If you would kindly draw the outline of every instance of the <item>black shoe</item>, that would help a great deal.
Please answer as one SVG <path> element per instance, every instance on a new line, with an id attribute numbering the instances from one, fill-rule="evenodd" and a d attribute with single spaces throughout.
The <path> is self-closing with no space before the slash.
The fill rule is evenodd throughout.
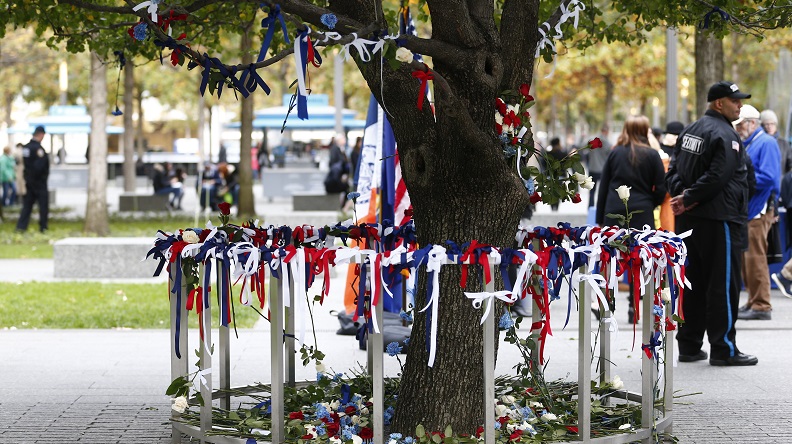
<path id="1" fill-rule="evenodd" d="M 765 311 L 761 311 L 750 309 L 743 312 L 738 312 L 738 319 L 743 320 L 771 320 L 771 310 Z"/>
<path id="2" fill-rule="evenodd" d="M 758 359 L 754 356 L 741 353 L 738 352 L 736 355 L 729 357 L 725 359 L 717 359 L 711 358 L 709 362 L 713 366 L 749 366 L 758 364 Z"/>
<path id="3" fill-rule="evenodd" d="M 628 323 L 631 324 L 635 324 L 635 312 L 633 308 L 631 306 L 628 310 Z"/>
<path id="4" fill-rule="evenodd" d="M 745 312 L 750 310 L 750 306 L 747 304 L 742 306 L 741 305 L 738 309 L 739 314 L 740 313 Z"/>
<path id="5" fill-rule="evenodd" d="M 694 362 L 703 360 L 707 359 L 708 355 L 706 351 L 700 350 L 695 354 L 691 355 L 680 354 L 678 358 L 679 362 Z"/>
<path id="6" fill-rule="evenodd" d="M 775 283 L 784 296 L 788 298 L 792 298 L 792 280 L 787 279 L 780 273 L 774 273 L 770 275 L 772 279 Z"/>

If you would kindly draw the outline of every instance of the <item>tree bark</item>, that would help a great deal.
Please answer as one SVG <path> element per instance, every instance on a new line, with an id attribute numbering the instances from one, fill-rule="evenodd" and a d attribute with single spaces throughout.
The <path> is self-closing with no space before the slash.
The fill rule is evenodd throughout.
<path id="1" fill-rule="evenodd" d="M 610 76 L 603 76 L 605 84 L 605 110 L 604 121 L 606 125 L 610 128 L 612 125 L 613 116 L 614 96 L 614 92 L 615 86 L 613 81 Z"/>
<path id="2" fill-rule="evenodd" d="M 695 70 L 696 84 L 696 104 L 697 118 L 703 115 L 707 107 L 707 93 L 711 85 L 719 81 L 723 80 L 724 68 L 723 43 L 722 40 L 707 32 L 697 28 L 695 34 L 695 58 L 696 66 Z"/>
<path id="3" fill-rule="evenodd" d="M 136 172 L 134 154 L 135 152 L 134 147 L 135 129 L 133 121 L 134 99 L 134 66 L 131 59 L 124 65 L 124 91 L 123 100 L 124 108 L 123 121 L 124 127 L 123 144 L 124 162 L 123 166 L 124 188 L 124 192 L 134 192 L 136 188 Z"/>
<path id="4" fill-rule="evenodd" d="M 146 150 L 145 147 L 144 122 L 144 112 L 142 104 L 143 98 L 143 85 L 141 84 L 138 88 L 136 100 L 138 107 L 138 113 L 136 137 L 136 143 L 135 143 L 138 161 L 142 164 L 144 154 Z"/>
<path id="5" fill-rule="evenodd" d="M 88 188 L 84 232 L 101 236 L 109 234 L 109 226 L 106 189 L 107 185 L 107 138 L 106 131 L 107 99 L 106 68 L 95 52 L 91 52 L 91 101 L 90 105 L 91 125 Z"/>
<path id="6" fill-rule="evenodd" d="M 246 98 L 240 96 L 241 115 L 240 156 L 238 177 L 240 186 L 239 193 L 238 213 L 242 219 L 255 215 L 255 203 L 253 191 L 252 169 L 251 162 L 252 134 L 252 125 L 254 114 L 254 95 L 252 94 Z M 242 33 L 240 48 L 243 55 L 242 60 L 242 64 L 250 64 L 253 60 L 251 52 L 252 44 L 251 35 L 251 28 L 249 25 Z"/>

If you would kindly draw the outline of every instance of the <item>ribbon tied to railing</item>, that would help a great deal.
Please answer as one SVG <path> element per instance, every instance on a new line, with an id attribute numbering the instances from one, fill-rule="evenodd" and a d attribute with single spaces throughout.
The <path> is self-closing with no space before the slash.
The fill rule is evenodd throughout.
<path id="1" fill-rule="evenodd" d="M 466 297 L 473 300 L 472 304 L 475 309 L 480 309 L 484 301 L 486 301 L 487 305 L 481 318 L 480 325 L 482 325 L 490 314 L 493 302 L 494 299 L 498 299 L 506 303 L 511 304 L 517 301 L 518 297 L 517 295 L 510 291 L 504 290 L 493 292 L 464 292 Z"/>

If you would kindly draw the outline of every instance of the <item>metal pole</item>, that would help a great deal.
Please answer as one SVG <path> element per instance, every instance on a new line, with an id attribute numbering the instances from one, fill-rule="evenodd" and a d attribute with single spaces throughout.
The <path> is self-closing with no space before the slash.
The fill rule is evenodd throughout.
<path id="1" fill-rule="evenodd" d="M 677 34 L 675 28 L 668 28 L 666 31 L 666 123 L 679 120 L 677 112 L 678 82 L 677 49 Z"/>
<path id="2" fill-rule="evenodd" d="M 336 136 L 344 135 L 345 137 L 343 122 L 344 94 L 343 82 L 344 60 L 339 51 L 334 58 L 334 95 L 335 117 L 335 128 Z"/>
<path id="3" fill-rule="evenodd" d="M 171 345 L 170 349 L 171 359 L 171 380 L 187 375 L 189 366 L 188 342 L 187 312 L 185 303 L 177 304 L 177 298 L 173 295 L 169 293 L 174 284 L 174 273 L 181 273 L 181 270 L 176 267 L 171 267 L 169 274 L 168 292 L 170 297 L 170 338 Z M 181 443 L 181 433 L 177 430 L 175 426 L 172 426 L 172 444 L 177 444 Z M 176 336 L 177 324 L 176 320 L 178 312 L 180 312 L 179 322 L 180 334 L 177 342 Z M 182 286 L 181 290 L 183 295 L 187 294 L 186 280 L 182 279 Z M 181 359 L 177 357 L 175 352 L 177 344 L 182 355 Z M 201 274 L 203 274 L 203 266 L 201 266 Z"/>
<path id="4" fill-rule="evenodd" d="M 283 281 L 270 275 L 270 325 L 271 329 L 270 336 L 271 360 L 271 384 L 270 388 L 271 396 L 271 442 L 280 443 L 284 441 L 284 388 L 283 329 Z"/>
<path id="5" fill-rule="evenodd" d="M 483 336 L 483 364 L 484 390 L 483 394 L 484 406 L 484 428 L 485 444 L 495 444 L 495 377 L 494 377 L 495 365 L 495 309 L 485 318 Z M 494 292 L 495 288 L 494 279 L 486 284 L 486 292 Z M 494 264 L 490 264 L 490 275 L 495 277 Z"/>
<path id="6" fill-rule="evenodd" d="M 657 373 L 654 360 L 642 353 L 642 412 L 641 427 L 650 429 L 653 427 L 654 415 L 654 387 Z M 654 274 L 650 273 L 650 277 L 643 289 L 643 294 L 642 307 L 636 307 L 636 314 L 640 308 L 643 317 L 642 324 L 642 336 L 643 344 L 650 344 L 653 331 L 654 281 Z M 642 441 L 645 444 L 649 444 L 653 443 L 653 439 L 651 435 Z M 632 285 L 636 286 L 641 283 L 635 281 Z"/>
<path id="7" fill-rule="evenodd" d="M 372 378 L 374 403 L 373 408 L 373 443 L 385 443 L 384 436 L 384 368 L 383 360 L 384 346 L 383 327 L 383 307 L 384 303 L 381 299 L 378 305 L 372 309 L 376 314 L 376 320 L 378 329 L 381 333 L 374 333 L 370 335 L 370 340 L 369 347 L 372 351 L 372 367 L 369 368 Z"/>
<path id="8" fill-rule="evenodd" d="M 292 277 L 288 280 L 290 300 L 289 307 L 285 308 L 286 321 L 285 325 L 286 335 L 284 341 L 286 351 L 285 364 L 285 374 L 286 382 L 289 387 L 294 387 L 296 382 L 295 371 L 295 348 L 296 340 L 294 335 L 295 329 L 296 299 L 295 292 L 294 280 L 301 277 Z M 289 277 L 290 274 L 285 267 L 283 268 L 284 276 Z"/>
<path id="9" fill-rule="evenodd" d="M 219 371 L 220 389 L 226 391 L 220 398 L 220 407 L 230 411 L 230 394 L 228 391 L 230 388 L 230 353 L 229 344 L 230 340 L 229 327 L 219 324 Z M 221 290 L 221 273 L 230 273 L 230 270 L 225 270 L 222 260 L 217 260 L 217 270 L 218 274 L 217 281 L 217 288 Z"/>
<path id="10" fill-rule="evenodd" d="M 591 436 L 591 363 L 592 359 L 591 340 L 591 320 L 589 310 L 591 303 L 590 294 L 585 288 L 585 281 L 580 282 L 579 322 L 578 393 L 578 434 L 581 441 L 588 442 Z M 578 271 L 580 273 L 586 273 L 585 267 L 581 267 Z"/>

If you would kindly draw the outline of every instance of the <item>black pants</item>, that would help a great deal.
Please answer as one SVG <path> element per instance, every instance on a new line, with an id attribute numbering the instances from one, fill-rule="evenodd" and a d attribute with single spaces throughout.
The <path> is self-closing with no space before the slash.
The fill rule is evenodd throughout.
<path id="1" fill-rule="evenodd" d="M 34 203 L 38 202 L 39 210 L 39 225 L 42 232 L 48 229 L 48 213 L 49 197 L 47 185 L 32 184 L 27 186 L 27 191 L 24 197 L 23 203 L 16 229 L 20 231 L 27 230 Z"/>
<path id="2" fill-rule="evenodd" d="M 600 181 L 602 174 L 601 172 L 590 172 L 591 177 L 594 185 L 589 192 L 589 200 L 588 207 L 594 207 L 596 202 L 596 196 L 598 189 L 598 185 Z"/>
<path id="3" fill-rule="evenodd" d="M 705 331 L 710 343 L 710 357 L 716 359 L 725 359 L 738 353 L 735 338 L 735 324 L 737 317 L 739 300 L 741 259 L 744 242 L 742 228 L 740 224 L 681 215 L 676 218 L 676 230 L 679 234 L 692 229 L 692 234 L 684 240 L 687 247 L 688 257 L 686 275 L 693 289 L 685 289 L 683 297 L 683 310 L 685 323 L 680 325 L 677 337 L 680 355 L 694 355 L 701 349 Z"/>

